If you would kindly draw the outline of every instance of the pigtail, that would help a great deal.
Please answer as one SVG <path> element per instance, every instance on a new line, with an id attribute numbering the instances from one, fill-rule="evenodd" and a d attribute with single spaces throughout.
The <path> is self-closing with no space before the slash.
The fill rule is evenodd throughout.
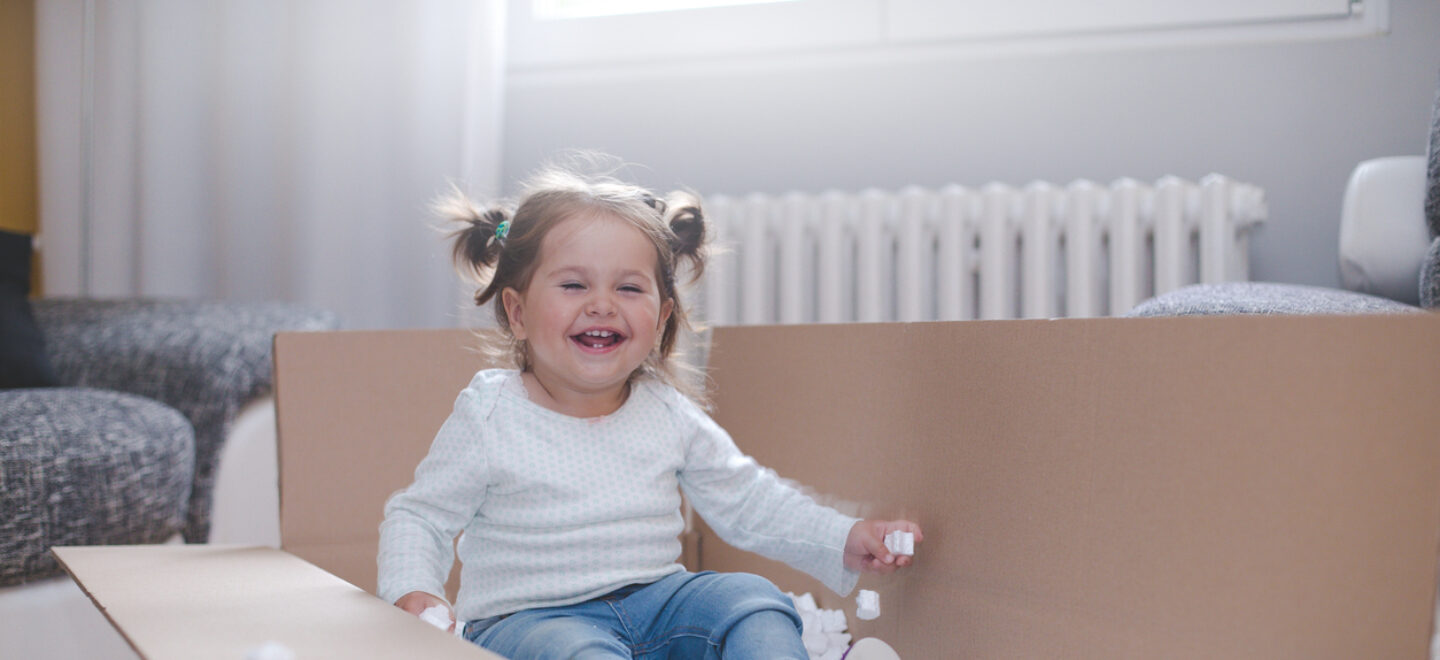
<path id="1" fill-rule="evenodd" d="M 509 210 L 497 207 L 482 210 L 461 192 L 452 189 L 451 193 L 434 204 L 433 209 L 446 225 L 455 227 L 448 236 L 453 242 L 452 259 L 456 268 L 483 288 L 476 295 L 476 304 L 483 304 L 484 291 L 504 244 L 504 235 L 511 217 Z"/>
<path id="2" fill-rule="evenodd" d="M 706 244 L 706 228 L 699 198 L 692 194 L 684 192 L 671 193 L 669 202 L 661 202 L 660 211 L 674 235 L 670 246 L 677 259 L 684 258 L 690 263 L 689 281 L 693 283 L 699 279 L 703 273 L 707 255 Z"/>

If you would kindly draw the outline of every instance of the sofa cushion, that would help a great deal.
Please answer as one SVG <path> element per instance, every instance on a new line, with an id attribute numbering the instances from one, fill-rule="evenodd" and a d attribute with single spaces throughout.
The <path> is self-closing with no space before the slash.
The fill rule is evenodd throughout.
<path id="1" fill-rule="evenodd" d="M 183 413 L 194 427 L 195 449 L 194 483 L 184 535 L 188 542 L 208 541 L 215 478 L 227 427 L 245 404 L 272 391 L 271 352 L 274 333 L 284 330 L 326 330 L 340 325 L 332 313 L 288 303 L 157 300 L 100 300 L 50 298 L 33 301 L 36 318 L 46 337 L 50 356 L 63 383 L 126 392 L 157 400 Z"/>
<path id="2" fill-rule="evenodd" d="M 1131 310 L 1126 316 L 1164 316 L 1242 314 L 1351 314 L 1420 312 L 1419 308 L 1381 297 L 1335 289 L 1302 285 L 1250 282 L 1230 282 L 1217 284 L 1200 284 L 1184 287 L 1144 301 Z"/>
<path id="3" fill-rule="evenodd" d="M 0 389 L 55 386 L 59 382 L 46 354 L 43 337 L 37 327 L 29 300 L 31 260 L 31 236 L 0 231 Z"/>
<path id="4" fill-rule="evenodd" d="M 60 573 L 49 548 L 58 545 L 140 544 L 162 542 L 176 534 L 183 526 L 191 487 L 194 458 L 193 432 L 187 419 L 177 411 L 155 401 L 127 394 L 78 387 L 0 391 L 0 585 L 18 584 Z"/>

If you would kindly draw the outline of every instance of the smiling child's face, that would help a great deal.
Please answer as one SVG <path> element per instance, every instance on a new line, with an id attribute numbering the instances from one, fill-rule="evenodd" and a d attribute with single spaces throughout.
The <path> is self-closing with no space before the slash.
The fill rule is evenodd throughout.
<path id="1" fill-rule="evenodd" d="M 629 377 L 656 347 L 656 341 L 671 310 L 672 301 L 661 301 L 657 271 L 657 249 L 639 229 L 614 216 L 581 215 L 558 223 L 542 240 L 538 265 L 525 292 L 506 289 L 502 295 L 513 336 L 528 343 L 533 374 L 554 401 L 622 401 Z"/>

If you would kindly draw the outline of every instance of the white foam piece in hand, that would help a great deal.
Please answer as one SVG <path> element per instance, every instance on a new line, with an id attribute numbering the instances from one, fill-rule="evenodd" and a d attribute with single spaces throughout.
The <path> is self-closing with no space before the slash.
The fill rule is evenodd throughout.
<path id="1" fill-rule="evenodd" d="M 420 619 L 442 630 L 448 629 L 452 622 L 450 617 L 448 608 L 443 605 L 434 605 L 424 610 L 419 616 Z"/>
<path id="2" fill-rule="evenodd" d="M 914 555 L 914 536 L 912 532 L 892 531 L 885 536 L 884 543 L 886 547 L 892 554 L 903 555 Z"/>
<path id="3" fill-rule="evenodd" d="M 877 592 L 863 589 L 858 592 L 856 600 L 857 604 L 856 616 L 860 619 L 865 620 L 874 620 L 880 616 L 879 596 Z"/>

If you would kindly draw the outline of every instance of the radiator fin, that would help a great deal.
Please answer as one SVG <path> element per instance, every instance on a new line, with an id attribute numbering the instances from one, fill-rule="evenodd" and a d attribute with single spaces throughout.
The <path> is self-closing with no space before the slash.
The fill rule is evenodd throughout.
<path id="1" fill-rule="evenodd" d="M 855 193 L 713 196 L 707 200 L 707 216 L 717 250 L 701 284 L 697 308 L 708 325 L 1079 317 L 1121 315 L 1143 299 L 1196 282 L 1242 281 L 1249 278 L 1248 235 L 1267 215 L 1263 189 L 1213 174 L 1196 183 L 1169 175 L 1151 183 L 1124 178 L 1107 185 L 1081 180 L 1063 187 L 1039 181 L 1020 188 L 994 182 L 977 189 L 952 184 L 936 190 L 913 186 L 895 192 L 871 189 Z"/>

